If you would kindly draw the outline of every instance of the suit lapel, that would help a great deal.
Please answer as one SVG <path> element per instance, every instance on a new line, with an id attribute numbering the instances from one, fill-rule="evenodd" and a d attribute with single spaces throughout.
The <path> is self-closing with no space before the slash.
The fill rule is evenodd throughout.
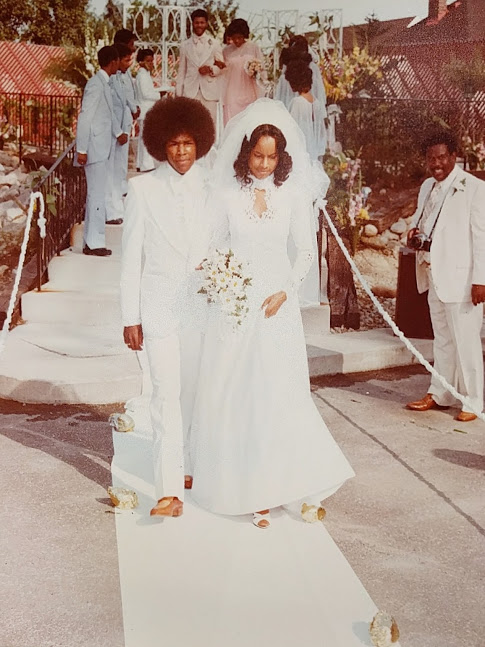
<path id="1" fill-rule="evenodd" d="M 98 72 L 100 82 L 101 82 L 103 88 L 104 96 L 108 104 L 110 111 L 113 112 L 113 106 L 112 99 L 111 90 L 108 80 L 107 82 L 102 73 Z"/>
<path id="2" fill-rule="evenodd" d="M 451 185 L 446 195 L 436 226 L 436 233 L 442 231 L 452 219 L 455 219 L 466 212 L 464 203 L 466 200 L 466 195 L 467 173 L 458 168 L 456 176 Z"/>
<path id="3" fill-rule="evenodd" d="M 186 50 L 187 57 L 195 66 L 199 67 L 201 65 L 200 64 L 196 50 L 195 43 L 194 43 L 192 38 L 190 38 L 187 43 Z"/>
<path id="4" fill-rule="evenodd" d="M 121 76 L 117 74 L 118 75 L 114 76 L 113 86 L 120 100 L 123 107 L 125 106 L 126 100 L 125 93 L 122 81 Z"/>

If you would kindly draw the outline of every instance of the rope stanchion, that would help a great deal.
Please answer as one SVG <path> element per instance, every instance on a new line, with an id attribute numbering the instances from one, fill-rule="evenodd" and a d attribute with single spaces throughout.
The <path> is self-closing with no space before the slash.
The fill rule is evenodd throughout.
<path id="1" fill-rule="evenodd" d="M 31 192 L 28 213 L 24 233 L 14 284 L 12 291 L 6 316 L 0 336 L 0 353 L 4 350 L 7 337 L 12 319 L 19 288 L 20 281 L 25 261 L 30 232 L 31 225 L 37 202 L 39 203 L 37 224 L 40 230 L 40 235 L 44 238 L 46 234 L 45 229 L 46 220 L 44 216 L 45 210 L 44 198 L 42 192 Z"/>
<path id="2" fill-rule="evenodd" d="M 327 201 L 321 198 L 317 202 L 316 206 L 321 209 L 327 221 L 328 225 L 348 263 L 375 307 L 384 320 L 390 327 L 394 333 L 403 343 L 406 347 L 416 358 L 440 383 L 449 392 L 458 400 L 462 403 L 464 410 L 472 412 L 476 414 L 478 418 L 485 422 L 485 414 L 477 410 L 468 398 L 459 393 L 455 388 L 446 381 L 411 343 L 395 323 L 387 312 L 381 305 L 373 293 L 367 282 L 360 272 L 338 232 L 326 209 Z"/>

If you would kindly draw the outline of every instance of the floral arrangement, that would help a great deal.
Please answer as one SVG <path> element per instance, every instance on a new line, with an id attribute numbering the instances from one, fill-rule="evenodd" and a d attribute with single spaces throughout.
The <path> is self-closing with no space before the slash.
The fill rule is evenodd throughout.
<path id="1" fill-rule="evenodd" d="M 372 643 L 375 647 L 391 647 L 392 644 L 397 642 L 399 638 L 399 630 L 396 621 L 390 614 L 383 611 L 378 611 L 371 622 L 369 631 Z"/>
<path id="2" fill-rule="evenodd" d="M 483 139 L 475 142 L 467 133 L 462 139 L 461 145 L 462 145 L 463 154 L 468 165 L 471 170 L 479 169 L 481 170 L 485 169 L 485 145 Z"/>
<path id="3" fill-rule="evenodd" d="M 355 46 L 350 54 L 340 57 L 336 51 L 331 53 L 325 52 L 320 62 L 320 66 L 327 95 L 330 101 L 337 102 L 347 98 L 351 98 L 358 92 L 364 89 L 368 82 L 382 79 L 382 63 L 379 57 L 371 55 L 366 48 Z"/>
<path id="4" fill-rule="evenodd" d="M 244 70 L 249 77 L 256 80 L 260 80 L 263 69 L 263 65 L 261 61 L 257 59 L 251 59 L 246 62 L 244 66 Z"/>
<path id="5" fill-rule="evenodd" d="M 237 259 L 232 250 L 225 251 L 215 250 L 213 257 L 202 261 L 201 268 L 204 274 L 204 282 L 198 292 L 207 295 L 208 303 L 218 303 L 225 315 L 231 320 L 235 327 L 241 325 L 249 310 L 247 303 L 247 290 L 251 283 L 251 278 L 248 274 L 248 265 L 243 261 Z"/>
<path id="6" fill-rule="evenodd" d="M 356 251 L 363 225 L 369 220 L 369 213 L 366 207 L 371 189 L 363 184 L 360 158 L 351 152 L 327 155 L 324 161 L 324 167 L 331 180 L 331 184 L 328 193 L 328 206 L 335 216 L 337 224 L 348 236 L 350 240 L 352 254 Z"/>

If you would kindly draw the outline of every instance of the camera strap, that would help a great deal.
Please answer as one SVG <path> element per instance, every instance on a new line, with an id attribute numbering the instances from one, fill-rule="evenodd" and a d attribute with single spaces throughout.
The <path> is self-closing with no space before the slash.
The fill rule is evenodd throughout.
<path id="1" fill-rule="evenodd" d="M 445 202 L 452 187 L 450 186 L 444 196 L 435 219 L 429 234 L 427 237 L 430 242 L 431 242 L 434 231 L 443 208 Z M 436 181 L 428 194 L 421 213 L 419 218 L 416 224 L 416 228 L 419 229 L 419 225 L 424 215 L 427 206 L 431 198 L 431 195 L 437 184 Z"/>

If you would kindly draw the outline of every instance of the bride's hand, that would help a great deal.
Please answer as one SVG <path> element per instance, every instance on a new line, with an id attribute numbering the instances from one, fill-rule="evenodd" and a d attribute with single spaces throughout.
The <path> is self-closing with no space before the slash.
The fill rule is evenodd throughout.
<path id="1" fill-rule="evenodd" d="M 203 269 L 203 263 L 208 259 L 203 259 L 199 265 L 194 269 L 197 271 L 199 271 Z"/>
<path id="2" fill-rule="evenodd" d="M 280 291 L 266 298 L 261 307 L 262 309 L 266 308 L 265 313 L 265 319 L 276 315 L 280 308 L 287 299 L 287 295 L 285 291 Z"/>

